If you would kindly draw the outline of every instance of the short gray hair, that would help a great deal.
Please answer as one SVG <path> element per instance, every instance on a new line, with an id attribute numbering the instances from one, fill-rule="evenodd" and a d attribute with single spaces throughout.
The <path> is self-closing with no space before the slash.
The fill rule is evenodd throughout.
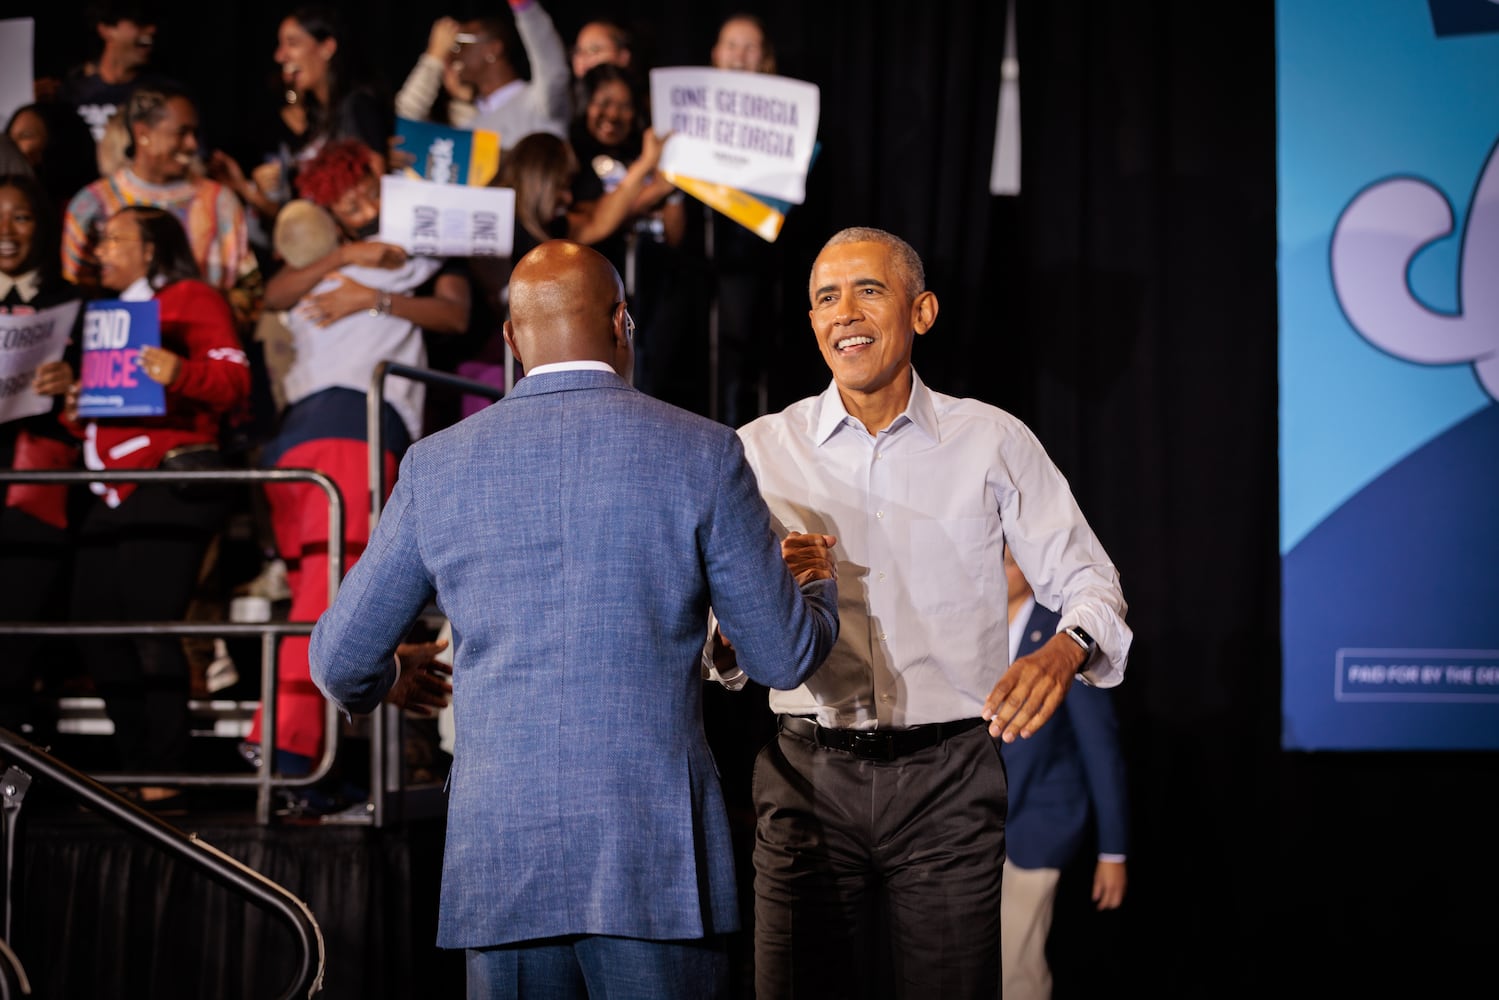
<path id="1" fill-rule="evenodd" d="M 913 299 L 926 289 L 923 262 L 915 250 L 904 240 L 887 231 L 871 227 L 850 227 L 837 232 L 824 245 L 818 255 L 831 248 L 841 245 L 866 242 L 879 244 L 887 249 L 904 279 L 908 296 Z M 812 280 L 809 275 L 809 289 Z"/>

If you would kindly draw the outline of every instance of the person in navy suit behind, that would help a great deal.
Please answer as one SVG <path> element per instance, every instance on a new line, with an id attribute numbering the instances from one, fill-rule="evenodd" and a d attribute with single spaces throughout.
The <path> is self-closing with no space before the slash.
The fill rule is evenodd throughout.
<path id="1" fill-rule="evenodd" d="M 1075 681 L 1050 722 L 1029 739 L 1000 744 L 1009 783 L 1005 862 L 1001 893 L 1002 1000 L 1048 1000 L 1052 991 L 1052 976 L 1045 954 L 1061 870 L 1081 852 L 1091 816 L 1097 829 L 1098 857 L 1090 893 L 1099 910 L 1118 908 L 1125 896 L 1128 819 L 1125 769 L 1111 691 Z M 1015 659 L 1031 652 L 1055 634 L 1060 616 L 1037 603 L 1033 591 L 1006 547 L 1004 558 L 1008 589 L 1009 645 Z"/>
<path id="2" fill-rule="evenodd" d="M 451 623 L 455 742 L 439 915 L 438 946 L 465 949 L 469 998 L 633 996 L 693 999 L 728 995 L 728 935 L 740 925 L 730 829 L 717 771 L 703 730 L 701 660 L 710 603 L 746 674 L 769 687 L 796 687 L 822 663 L 839 633 L 832 535 L 806 533 L 778 541 L 739 439 L 731 428 L 641 394 L 630 383 L 633 329 L 619 275 L 602 255 L 577 243 L 554 239 L 529 252 L 513 269 L 505 337 L 527 374 L 501 401 L 410 448 L 370 543 L 311 636 L 311 673 L 320 690 L 346 711 L 371 712 L 396 679 L 395 649 L 433 598 Z"/>

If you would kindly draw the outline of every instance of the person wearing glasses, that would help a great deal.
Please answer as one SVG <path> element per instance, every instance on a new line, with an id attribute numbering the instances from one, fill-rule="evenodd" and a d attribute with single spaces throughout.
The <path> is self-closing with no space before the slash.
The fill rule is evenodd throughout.
<path id="1" fill-rule="evenodd" d="M 537 0 L 509 0 L 509 12 L 456 23 L 450 17 L 435 20 L 426 50 L 395 97 L 396 115 L 413 120 L 430 120 L 446 79 L 449 96 L 471 87 L 472 114 L 461 100 L 449 100 L 448 121 L 455 127 L 499 133 L 502 150 L 508 150 L 526 136 L 539 131 L 565 137 L 571 113 L 571 73 L 566 47 L 549 14 Z"/>
<path id="2" fill-rule="evenodd" d="M 478 414 L 417 443 L 406 454 L 390 500 L 365 551 L 312 633 L 312 680 L 345 711 L 371 712 L 398 677 L 392 654 L 434 598 L 451 623 L 454 743 L 438 931 L 438 946 L 465 949 L 469 996 L 647 996 L 669 1000 L 728 995 L 727 937 L 740 926 L 730 835 L 720 781 L 703 729 L 701 646 L 710 602 L 749 675 L 764 683 L 795 687 L 815 671 L 837 636 L 837 585 L 827 552 L 836 539 L 813 532 L 779 542 L 733 430 L 640 393 L 630 385 L 633 328 L 619 275 L 601 254 L 576 242 L 553 239 L 526 254 L 513 268 L 506 338 L 527 372 L 511 392 Z"/>
<path id="3" fill-rule="evenodd" d="M 156 301 L 159 307 L 160 347 L 141 346 L 136 364 L 138 376 L 165 387 L 164 415 L 77 419 L 78 383 L 69 390 L 69 421 L 82 441 L 85 467 L 100 470 L 173 468 L 179 458 L 217 450 L 223 418 L 248 401 L 251 373 L 224 294 L 202 281 L 185 233 L 173 213 L 158 207 L 129 206 L 109 217 L 98 242 L 101 285 L 123 301 Z M 224 489 L 191 490 L 167 483 L 98 482 L 90 485 L 97 497 L 79 526 L 73 576 L 73 613 L 81 621 L 174 621 L 184 619 L 208 545 L 227 517 L 230 502 Z M 189 668 L 178 637 L 91 636 L 79 640 L 86 664 L 113 723 L 121 765 L 125 771 L 163 773 L 187 769 Z M 176 796 L 177 790 L 149 786 L 139 790 L 147 803 Z"/>
<path id="4" fill-rule="evenodd" d="M 611 65 L 620 69 L 633 72 L 642 78 L 646 75 L 636 62 L 631 33 L 619 22 L 606 19 L 595 19 L 587 22 L 578 29 L 570 55 L 574 89 L 573 108 L 575 116 L 589 105 L 589 89 L 584 84 L 584 78 L 590 70 L 599 65 Z"/>
<path id="5" fill-rule="evenodd" d="M 202 280 L 226 293 L 237 317 L 244 321 L 256 314 L 263 285 L 261 271 L 249 245 L 246 217 L 239 199 L 229 187 L 205 177 L 198 141 L 199 118 L 195 103 L 185 92 L 169 87 L 137 87 L 124 107 L 124 123 L 128 138 L 125 166 L 89 184 L 72 198 L 64 216 L 62 250 L 63 277 L 90 290 L 100 284 L 96 246 L 105 221 L 127 205 L 154 205 L 170 211 L 182 225 Z"/>

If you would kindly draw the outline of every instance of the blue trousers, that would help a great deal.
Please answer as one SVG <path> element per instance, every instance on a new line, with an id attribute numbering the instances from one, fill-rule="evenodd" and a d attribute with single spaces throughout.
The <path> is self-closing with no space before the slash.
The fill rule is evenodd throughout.
<path id="1" fill-rule="evenodd" d="M 569 936 L 466 951 L 467 1000 L 723 1000 L 729 996 L 729 963 L 726 939 L 721 936 L 704 939 L 663 941 L 601 936 Z"/>

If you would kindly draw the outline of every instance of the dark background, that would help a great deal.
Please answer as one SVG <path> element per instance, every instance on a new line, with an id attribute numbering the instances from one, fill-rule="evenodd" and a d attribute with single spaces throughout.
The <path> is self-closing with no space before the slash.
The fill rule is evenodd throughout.
<path id="1" fill-rule="evenodd" d="M 1450 996 L 1492 980 L 1499 876 L 1494 823 L 1499 758 L 1489 754 L 1282 753 L 1279 749 L 1279 619 L 1274 5 L 1270 4 L 1020 2 L 1023 194 L 994 199 L 987 190 L 1003 38 L 1004 4 L 990 0 L 763 1 L 751 8 L 766 18 L 783 73 L 822 87 L 821 151 L 804 204 L 792 210 L 781 237 L 786 289 L 769 392 L 773 409 L 821 388 L 828 379 L 807 325 L 802 288 L 818 246 L 843 225 L 877 225 L 903 235 L 923 254 L 942 317 L 916 347 L 915 366 L 934 388 L 999 404 L 1030 423 L 1063 471 L 1121 572 L 1136 643 L 1118 699 L 1131 779 L 1134 836 L 1128 900 L 1117 914 L 1088 913 L 1085 869 L 1066 878 L 1055 940 L 1058 997 L 1144 991 L 1160 996 L 1352 994 Z M 275 29 L 291 5 L 180 0 L 160 4 L 157 66 L 200 93 L 206 144 L 246 155 L 244 123 L 273 100 Z M 739 4 L 685 0 L 587 4 L 547 2 L 565 40 L 597 9 L 634 24 L 652 65 L 705 64 L 720 21 Z M 393 92 L 422 49 L 437 7 L 373 0 L 346 4 L 368 58 Z M 25 11 L 38 19 L 38 72 L 56 75 L 89 53 L 78 3 Z"/>

